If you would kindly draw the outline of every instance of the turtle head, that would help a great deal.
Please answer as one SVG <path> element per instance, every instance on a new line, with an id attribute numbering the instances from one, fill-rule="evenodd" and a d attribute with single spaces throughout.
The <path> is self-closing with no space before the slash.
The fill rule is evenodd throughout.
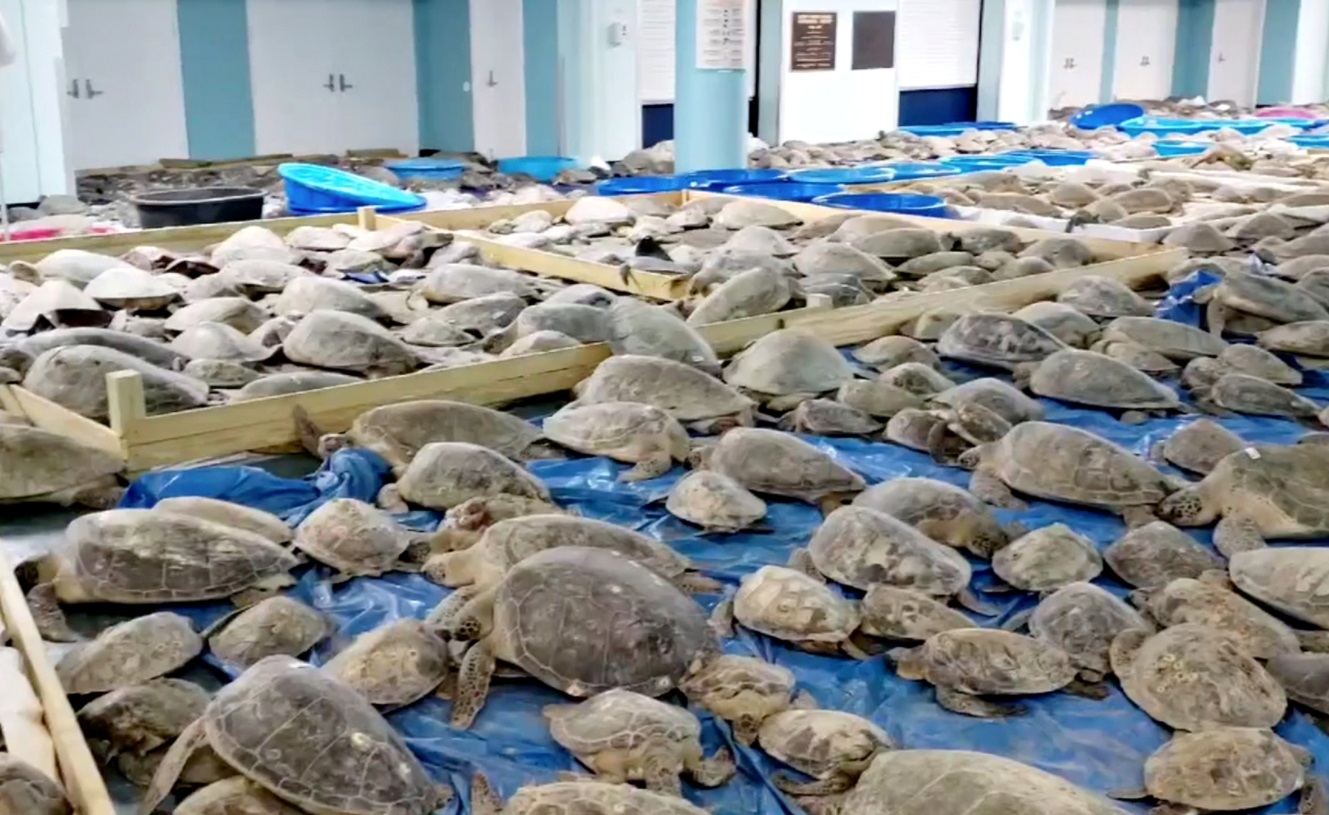
<path id="1" fill-rule="evenodd" d="M 324 434 L 318 438 L 317 449 L 318 454 L 321 459 L 329 459 L 336 451 L 352 446 L 348 434 Z"/>
<path id="2" fill-rule="evenodd" d="M 34 359 L 32 355 L 14 345 L 0 347 L 0 368 L 6 368 L 11 369 L 21 375 L 26 374 Z"/>
<path id="3" fill-rule="evenodd" d="M 922 646 L 911 648 L 896 648 L 889 650 L 886 654 L 887 659 L 892 663 L 896 673 L 900 678 L 912 680 L 922 680 L 926 678 L 926 671 L 922 656 Z"/>
<path id="4" fill-rule="evenodd" d="M 1173 492 L 1159 504 L 1157 513 L 1160 518 L 1177 526 L 1192 527 L 1205 526 L 1215 521 L 1218 515 L 1217 509 L 1211 501 L 1207 501 L 1200 485 L 1195 485 Z"/>
<path id="5" fill-rule="evenodd" d="M 980 445 L 969 449 L 960 454 L 956 460 L 956 464 L 961 467 L 968 470 L 977 470 L 981 464 L 985 445 Z"/>

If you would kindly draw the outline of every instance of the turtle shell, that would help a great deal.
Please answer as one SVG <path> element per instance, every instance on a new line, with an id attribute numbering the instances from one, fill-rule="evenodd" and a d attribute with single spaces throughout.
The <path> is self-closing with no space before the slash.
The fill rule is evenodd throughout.
<path id="1" fill-rule="evenodd" d="M 70 694 L 99 693 L 152 680 L 179 669 L 203 651 L 203 641 L 187 618 L 170 612 L 158 612 L 129 620 L 107 628 L 92 642 L 79 645 L 58 662 L 56 671 L 66 692 Z"/>
<path id="2" fill-rule="evenodd" d="M 678 420 L 688 422 L 746 413 L 754 406 L 753 401 L 718 379 L 683 363 L 649 356 L 618 355 L 599 363 L 593 375 L 576 386 L 576 394 L 582 403 L 635 402 L 653 405 L 669 412 Z"/>
<path id="3" fill-rule="evenodd" d="M 1162 521 L 1154 521 L 1129 531 L 1105 550 L 1104 558 L 1115 574 L 1127 583 L 1138 588 L 1161 587 L 1174 579 L 1183 577 L 1194 578 L 1209 570 L 1223 570 L 1224 562 L 1213 550 L 1203 546 L 1194 538 L 1172 525 Z"/>
<path id="4" fill-rule="evenodd" d="M 201 687 L 185 680 L 166 678 L 120 688 L 98 697 L 78 710 L 78 722 L 89 742 L 108 747 L 106 754 L 125 750 L 141 753 L 153 750 L 175 739 L 185 728 L 202 714 L 210 699 L 210 694 Z"/>
<path id="5" fill-rule="evenodd" d="M 1180 402 L 1175 391 L 1134 367 L 1105 355 L 1090 351 L 1067 349 L 1053 354 L 1039 363 L 1030 380 L 1030 389 L 1038 395 L 1073 403 L 1095 407 L 1122 409 L 1173 409 L 1179 407 Z"/>
<path id="6" fill-rule="evenodd" d="M 701 725 L 697 718 L 685 708 L 665 703 L 644 695 L 620 689 L 611 689 L 575 705 L 555 705 L 544 708 L 551 736 L 561 745 L 575 754 L 586 755 L 609 751 L 626 751 L 651 742 L 676 744 L 695 741 L 700 752 Z"/>
<path id="7" fill-rule="evenodd" d="M 1200 484 L 1199 489 L 1221 514 L 1240 513 L 1253 519 L 1266 538 L 1317 538 L 1329 533 L 1329 450 L 1313 445 L 1260 445 L 1242 449 L 1223 458 Z"/>
<path id="8" fill-rule="evenodd" d="M 963 315 L 948 328 L 938 341 L 937 351 L 941 356 L 961 361 L 1011 370 L 1018 364 L 1039 361 L 1066 347 L 1063 342 L 1041 327 L 1009 315 L 983 313 Z"/>
<path id="9" fill-rule="evenodd" d="M 108 307 L 153 310 L 159 309 L 180 298 L 180 292 L 151 273 L 126 264 L 108 267 L 84 286 L 84 293 Z"/>
<path id="10" fill-rule="evenodd" d="M 589 455 L 602 455 L 615 460 L 633 463 L 659 456 L 685 460 L 691 447 L 687 433 L 674 417 L 660 408 L 639 403 L 597 403 L 586 405 L 567 405 L 544 420 L 542 429 L 549 439 L 570 449 Z"/>
<path id="11" fill-rule="evenodd" d="M 346 648 L 322 665 L 322 669 L 358 691 L 372 704 L 395 707 L 411 704 L 436 689 L 448 675 L 450 660 L 447 642 L 427 624 L 415 619 L 403 619 L 360 635 Z"/>
<path id="12" fill-rule="evenodd" d="M 265 657 L 275 655 L 299 656 L 308 651 L 331 632 L 330 620 L 316 610 L 288 596 L 279 595 L 265 599 L 205 632 L 209 647 L 215 656 L 227 664 L 243 670 Z"/>
<path id="13" fill-rule="evenodd" d="M 1116 318 L 1126 316 L 1152 316 L 1153 308 L 1149 302 L 1121 282 L 1111 278 L 1090 275 L 1079 278 L 1071 282 L 1056 297 L 1057 302 L 1072 306 L 1091 317 L 1106 318 Z"/>
<path id="14" fill-rule="evenodd" d="M 895 747 L 887 733 L 863 717 L 843 711 L 791 709 L 774 714 L 762 723 L 758 736 L 761 749 L 780 761 L 818 779 L 826 779 L 850 767 L 862 767 L 875 754 Z"/>
<path id="15" fill-rule="evenodd" d="M 1329 605 L 1318 588 L 1323 580 L 1329 579 L 1329 547 L 1296 546 L 1259 549 L 1234 553 L 1229 560 L 1228 569 L 1231 580 L 1244 593 L 1292 617 L 1323 627 L 1329 627 Z"/>
<path id="16" fill-rule="evenodd" d="M 929 638 L 921 647 L 920 654 L 926 678 L 931 684 L 969 694 L 990 695 L 1011 695 L 1048 693 L 1065 686 L 1073 680 L 1076 672 L 1067 654 L 1051 643 L 1002 630 L 977 628 L 962 628 L 942 631 Z"/>
<path id="17" fill-rule="evenodd" d="M 344 281 L 318 277 L 298 277 L 287 284 L 273 306 L 274 311 L 279 314 L 301 313 L 308 314 L 321 309 L 357 314 L 372 320 L 383 320 L 387 315 L 383 308 L 357 287 Z"/>
<path id="18" fill-rule="evenodd" d="M 222 759 L 277 796 L 304 809 L 360 815 L 430 815 L 439 803 L 440 793 L 394 728 L 356 691 L 328 673 L 283 655 L 263 659 L 217 693 L 202 718 L 208 742 Z"/>
<path id="19" fill-rule="evenodd" d="M 1053 524 L 1027 533 L 994 554 L 992 558 L 993 571 L 1004 581 L 1020 590 L 1041 592 L 1054 590 L 1073 582 L 1092 580 L 1102 572 L 1103 562 L 1092 541 L 1063 524 Z"/>
<path id="20" fill-rule="evenodd" d="M 521 787 L 506 803 L 502 811 L 506 815 L 542 815 L 546 813 L 612 813 L 616 815 L 707 815 L 708 811 L 692 804 L 681 797 L 653 792 L 626 784 L 591 781 L 570 781 L 542 785 Z"/>
<path id="21" fill-rule="evenodd" d="M 1008 383 L 994 378 L 981 378 L 962 383 L 932 397 L 934 403 L 951 407 L 958 407 L 967 403 L 974 403 L 991 411 L 1013 425 L 1028 421 L 1038 421 L 1044 419 L 1045 409 L 1039 401 L 1031 398 Z"/>
<path id="22" fill-rule="evenodd" d="M 67 797 L 63 787 L 40 770 L 10 753 L 0 753 L 0 812 L 22 815 L 72 815 L 74 810 Z"/>
<path id="23" fill-rule="evenodd" d="M 1074 667 L 1101 675 L 1110 671 L 1109 654 L 1111 642 L 1121 631 L 1137 628 L 1152 631 L 1153 625 L 1126 602 L 1090 582 L 1074 582 L 1060 588 L 1042 600 L 1029 617 L 1028 629 L 1034 637 L 1051 643 L 1067 653 Z"/>
<path id="24" fill-rule="evenodd" d="M 356 445 L 367 448 L 384 457 L 400 474 L 425 445 L 434 442 L 465 442 L 489 448 L 509 458 L 520 459 L 541 437 L 541 431 L 532 424 L 508 413 L 480 406 L 445 400 L 417 400 L 379 407 L 360 414 L 352 424 L 349 435 Z"/>
<path id="25" fill-rule="evenodd" d="M 346 575 L 379 575 L 392 570 L 410 542 L 408 535 L 386 512 L 360 500 L 348 498 L 334 498 L 321 505 L 300 523 L 295 532 L 294 546 L 319 561 Z"/>
<path id="26" fill-rule="evenodd" d="M 811 444 L 787 433 L 770 429 L 739 427 L 726 432 L 711 449 L 708 468 L 730 477 L 752 492 L 786 496 L 814 503 L 823 496 L 839 493 L 854 493 L 864 489 L 865 484 L 861 477 L 837 462 L 829 455 Z"/>
<path id="27" fill-rule="evenodd" d="M 1225 305 L 1242 312 L 1282 323 L 1329 319 L 1329 312 L 1301 289 L 1292 284 L 1264 274 L 1239 273 L 1227 275 L 1214 291 L 1214 298 Z"/>
<path id="28" fill-rule="evenodd" d="M 497 589 L 494 604 L 494 633 L 500 655 L 549 685 L 577 697 L 615 688 L 623 688 L 654 696 L 668 692 L 687 674 L 697 660 L 715 653 L 718 646 L 702 608 L 685 593 L 648 568 L 615 551 L 565 545 L 541 552 L 514 565 Z"/>
<path id="29" fill-rule="evenodd" d="M 201 322 L 187 328 L 170 343 L 171 349 L 191 359 L 213 359 L 243 362 L 257 362 L 269 359 L 277 349 L 261 345 L 227 323 Z"/>
<path id="30" fill-rule="evenodd" d="M 719 372 L 720 364 L 714 350 L 702 335 L 675 313 L 633 298 L 620 298 L 604 311 L 606 322 L 606 340 L 614 354 L 646 355 L 675 360 L 708 372 Z"/>
<path id="31" fill-rule="evenodd" d="M 854 499 L 853 505 L 868 507 L 885 513 L 912 526 L 933 540 L 958 548 L 968 550 L 981 557 L 989 557 L 1008 543 L 1010 538 L 987 506 L 965 490 L 937 479 L 906 477 L 891 479 L 871 487 Z"/>
<path id="32" fill-rule="evenodd" d="M 1241 413 L 1256 415 L 1299 417 L 1313 417 L 1321 410 L 1316 403 L 1287 388 L 1275 384 L 1263 378 L 1242 373 L 1228 373 L 1219 377 L 1207 391 L 1207 397 L 1218 406 Z"/>
<path id="33" fill-rule="evenodd" d="M 1226 632 L 1239 639 L 1245 651 L 1255 658 L 1263 660 L 1285 653 L 1299 653 L 1300 646 L 1295 634 L 1287 625 L 1227 588 L 1213 584 L 1206 579 L 1179 578 L 1156 590 L 1147 593 L 1146 603 L 1150 613 L 1161 625 L 1168 626 L 1186 623 L 1198 623 Z"/>
<path id="34" fill-rule="evenodd" d="M 397 482 L 403 498 L 411 502 L 436 509 L 448 509 L 471 498 L 501 494 L 509 494 L 549 501 L 550 496 L 547 487 L 537 478 L 517 464 L 486 447 L 463 442 L 435 442 L 424 445 Z"/>
<path id="35" fill-rule="evenodd" d="M 860 618 L 855 605 L 830 589 L 825 583 L 800 571 L 780 566 L 767 565 L 744 577 L 733 601 L 735 618 L 746 627 L 774 638 L 794 642 L 820 642 L 837 643 L 846 640 L 858 626 Z"/>
<path id="36" fill-rule="evenodd" d="M 865 590 L 875 583 L 911 589 L 932 596 L 951 596 L 967 587 L 972 571 L 966 559 L 956 551 L 933 540 L 904 522 L 869 506 L 842 506 L 828 515 L 809 542 L 808 550 L 818 571 L 837 582 Z"/>
<path id="37" fill-rule="evenodd" d="M 100 480 L 112 479 L 123 469 L 123 461 L 112 453 L 84 445 L 69 437 L 25 425 L 0 423 L 0 503 L 28 500 L 96 483 Z"/>
<path id="38" fill-rule="evenodd" d="M 211 498 L 191 496 L 180 496 L 160 500 L 153 506 L 157 511 L 188 515 L 247 530 L 262 535 L 277 544 L 286 544 L 292 540 L 292 531 L 286 523 L 273 514 L 241 504 Z"/>
<path id="39" fill-rule="evenodd" d="M 666 510 L 674 516 L 714 531 L 735 532 L 758 521 L 767 514 L 767 505 L 732 478 L 709 470 L 696 470 L 681 478 L 671 489 L 666 502 Z"/>
<path id="40" fill-rule="evenodd" d="M 1279 682 L 1291 700 L 1322 714 L 1329 713 L 1329 654 L 1307 652 L 1278 655 L 1268 661 L 1266 667 L 1270 674 Z"/>
<path id="41" fill-rule="evenodd" d="M 1259 808 L 1281 800 L 1302 786 L 1305 780 L 1305 768 L 1298 751 L 1271 730 L 1253 727 L 1216 727 L 1197 733 L 1178 734 L 1146 759 L 1144 767 L 1145 785 L 1149 793 L 1160 800 L 1194 807 L 1202 811 L 1229 811 Z"/>
<path id="42" fill-rule="evenodd" d="M 317 367 L 377 373 L 387 375 L 406 373 L 417 368 L 418 360 L 408 347 L 379 324 L 358 314 L 319 310 L 303 317 L 282 342 L 282 350 L 291 361 Z"/>

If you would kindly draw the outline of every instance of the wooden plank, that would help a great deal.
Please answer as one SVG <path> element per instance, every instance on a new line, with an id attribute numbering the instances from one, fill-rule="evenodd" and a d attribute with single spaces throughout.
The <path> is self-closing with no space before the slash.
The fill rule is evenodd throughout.
<path id="1" fill-rule="evenodd" d="M 4 619 L 7 631 L 24 657 L 28 676 L 42 704 L 47 726 L 55 745 L 56 755 L 66 792 L 79 815 L 116 815 L 116 811 L 99 770 L 87 745 L 70 704 L 46 652 L 20 586 L 2 545 L 0 543 L 0 613 Z"/>
<path id="2" fill-rule="evenodd" d="M 452 231 L 483 229 L 498 221 L 511 219 L 529 211 L 542 210 L 557 218 L 562 217 L 579 199 L 569 199 L 525 205 L 494 206 L 410 213 L 394 215 L 395 219 L 420 222 L 438 228 Z M 686 200 L 683 192 L 663 193 L 616 197 L 623 201 L 649 199 L 678 205 Z"/>
<path id="3" fill-rule="evenodd" d="M 123 456 L 123 447 L 120 434 L 108 427 L 71 411 L 66 408 L 20 386 L 0 386 L 0 407 L 13 414 L 25 417 L 36 427 L 70 437 L 89 446 Z"/>

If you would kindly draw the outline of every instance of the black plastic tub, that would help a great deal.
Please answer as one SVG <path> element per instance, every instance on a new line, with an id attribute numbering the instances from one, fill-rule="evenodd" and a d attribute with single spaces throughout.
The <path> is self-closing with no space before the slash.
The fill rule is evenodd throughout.
<path id="1" fill-rule="evenodd" d="M 153 191 L 129 198 L 138 211 L 140 228 L 147 229 L 258 220 L 263 216 L 264 192 L 259 189 L 244 187 L 204 187 Z"/>

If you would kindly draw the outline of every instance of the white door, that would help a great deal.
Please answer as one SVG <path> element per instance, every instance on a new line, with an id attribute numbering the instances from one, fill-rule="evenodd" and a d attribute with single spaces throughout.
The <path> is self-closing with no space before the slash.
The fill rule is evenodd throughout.
<path id="1" fill-rule="evenodd" d="M 68 0 L 69 25 L 65 32 L 66 77 L 78 87 L 78 96 L 68 98 L 71 162 L 74 170 L 154 163 L 159 159 L 188 157 L 188 147 L 176 0 Z"/>
<path id="2" fill-rule="evenodd" d="M 1264 13 L 1264 0 L 1216 0 L 1210 59 L 1207 98 L 1212 101 L 1231 100 L 1241 105 L 1254 105 L 1256 95 Z"/>
<path id="3" fill-rule="evenodd" d="M 1101 96 L 1102 65 L 1104 54 L 1103 32 L 1106 27 L 1107 15 L 1106 0 L 1056 0 L 1054 14 L 1049 88 L 1050 92 L 1049 105 L 1052 109 L 1098 103 Z"/>
<path id="4" fill-rule="evenodd" d="M 1162 99 L 1170 96 L 1175 55 L 1176 30 L 1178 23 L 1178 0 L 1120 0 L 1113 80 L 1113 97 L 1120 99 Z"/>
<path id="5" fill-rule="evenodd" d="M 336 43 L 332 39 L 336 6 L 348 0 L 247 0 L 247 14 L 252 100 L 254 110 L 256 151 L 260 154 L 339 152 L 342 148 L 337 125 L 338 96 L 333 55 Z"/>
<path id="6" fill-rule="evenodd" d="M 356 47 L 335 48 L 333 52 L 337 92 L 337 129 L 340 140 L 340 150 L 357 149 L 395 148 L 410 156 L 418 153 L 419 131 L 415 57 L 412 46 L 414 22 L 412 0 L 324 0 L 325 5 L 338 7 L 336 42 L 357 42 Z"/>
<path id="7" fill-rule="evenodd" d="M 497 158 L 519 157 L 526 154 L 526 129 L 523 49 L 519 33 L 522 29 L 522 0 L 470 0 L 471 90 L 473 105 L 474 149 L 479 153 Z"/>

